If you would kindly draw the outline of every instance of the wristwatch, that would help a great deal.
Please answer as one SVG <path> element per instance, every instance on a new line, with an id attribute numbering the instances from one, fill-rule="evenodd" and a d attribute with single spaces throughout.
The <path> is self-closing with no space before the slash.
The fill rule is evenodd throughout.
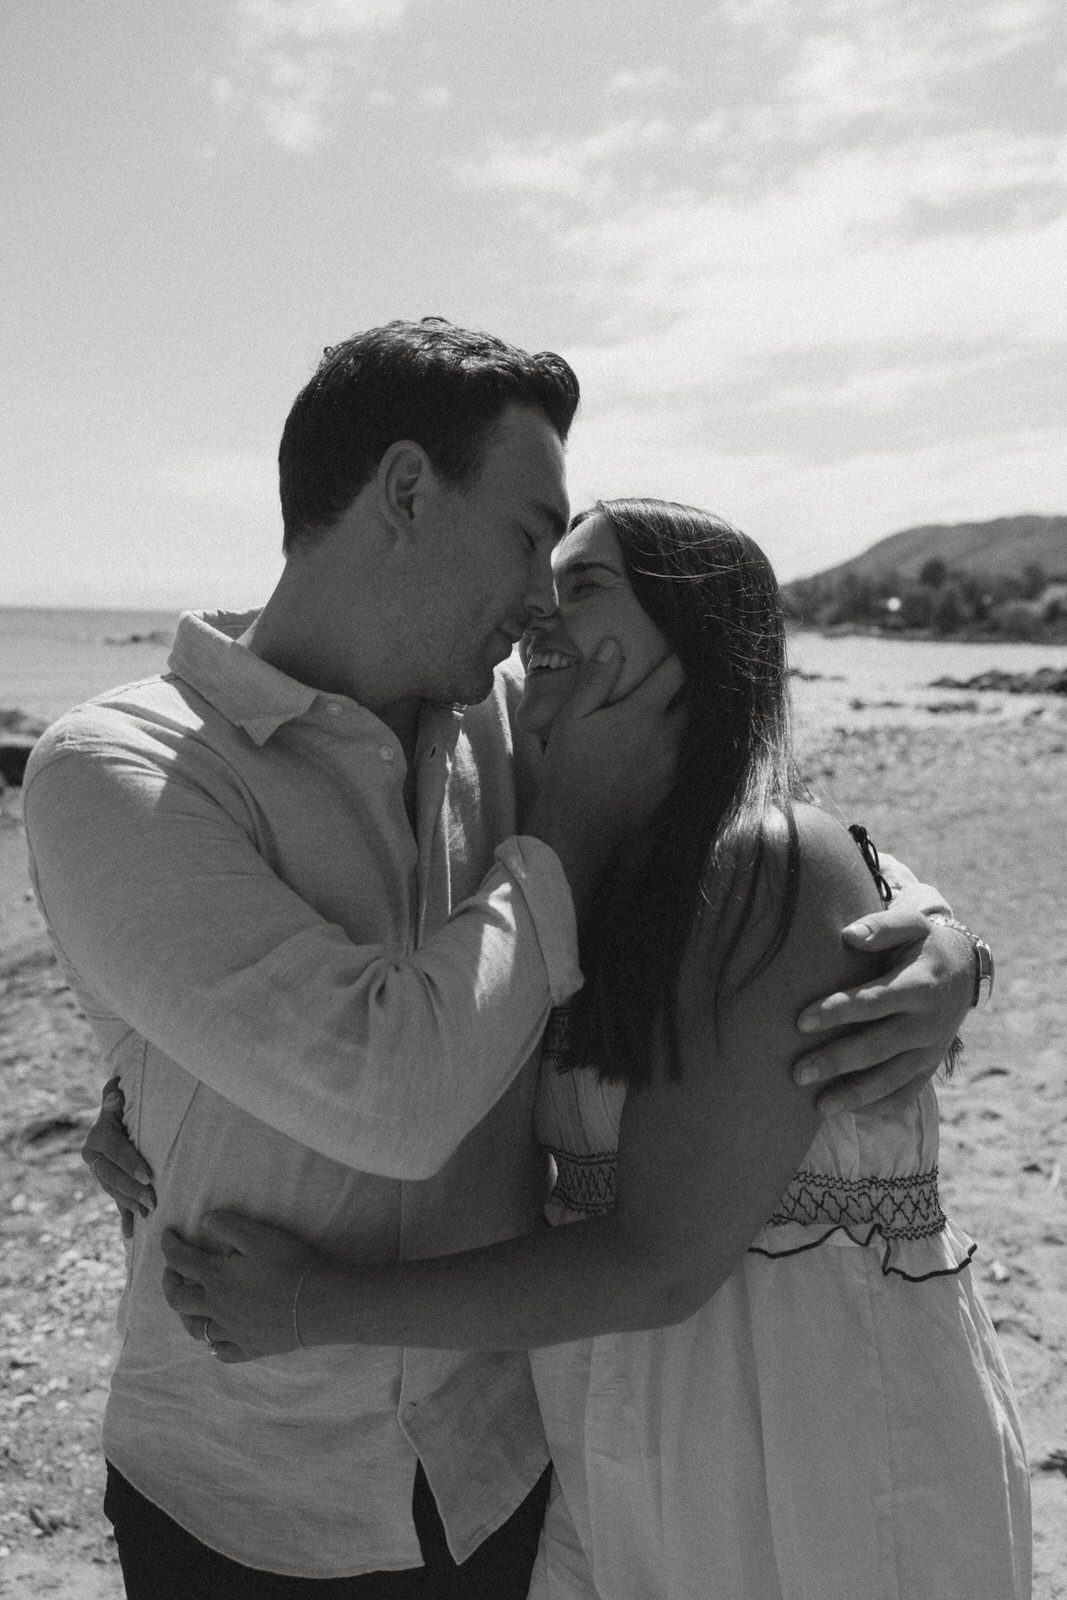
<path id="1" fill-rule="evenodd" d="M 971 1003 L 971 1009 L 980 1008 L 987 1003 L 993 993 L 995 967 L 991 948 L 987 942 L 955 918 L 946 914 L 936 912 L 930 914 L 930 920 L 944 926 L 953 928 L 964 934 L 971 944 L 975 959 L 975 971 L 974 988 Z"/>

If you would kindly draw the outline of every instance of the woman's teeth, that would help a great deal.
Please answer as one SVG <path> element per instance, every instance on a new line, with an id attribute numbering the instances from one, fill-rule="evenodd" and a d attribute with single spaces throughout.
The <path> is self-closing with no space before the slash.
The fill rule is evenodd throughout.
<path id="1" fill-rule="evenodd" d="M 528 662 L 527 670 L 531 672 L 537 670 L 556 670 L 571 667 L 576 664 L 574 659 L 556 652 L 546 652 L 540 651 L 531 653 Z"/>

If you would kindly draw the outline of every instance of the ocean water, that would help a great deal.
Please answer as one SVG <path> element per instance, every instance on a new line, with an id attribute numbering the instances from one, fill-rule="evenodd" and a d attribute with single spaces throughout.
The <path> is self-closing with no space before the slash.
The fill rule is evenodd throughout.
<path id="1" fill-rule="evenodd" d="M 907 640 L 878 636 L 825 636 L 812 632 L 798 632 L 789 637 L 789 662 L 807 678 L 794 678 L 792 690 L 798 733 L 817 732 L 828 725 L 873 726 L 919 718 L 920 723 L 981 717 L 1020 717 L 1036 712 L 1056 718 L 1067 716 L 1067 700 L 1062 696 L 1041 696 L 933 687 L 938 679 L 950 678 L 962 683 L 991 670 L 1027 675 L 1043 667 L 1067 670 L 1067 646 L 1020 643 Z"/>
<path id="2" fill-rule="evenodd" d="M 0 708 L 16 708 L 49 722 L 69 707 L 119 684 L 136 681 L 164 670 L 178 614 L 170 611 L 156 611 L 0 608 Z M 129 642 L 135 637 L 153 636 L 152 642 Z"/>
<path id="3" fill-rule="evenodd" d="M 904 640 L 887 636 L 826 636 L 813 632 L 798 632 L 789 637 L 790 662 L 808 673 L 841 674 L 858 687 L 896 689 L 925 685 L 944 675 L 963 680 L 992 669 L 1028 674 L 1044 666 L 1067 667 L 1067 645 L 1046 645 L 1022 642 L 963 642 L 951 640 Z"/>
<path id="4" fill-rule="evenodd" d="M 122 683 L 134 682 L 164 670 L 178 613 L 161 611 L 0 608 L 0 708 L 18 708 L 48 722 L 76 703 Z M 928 688 L 937 677 L 967 678 L 992 668 L 1025 673 L 1043 666 L 1067 667 L 1067 647 L 1020 644 L 968 644 L 858 636 L 826 637 L 813 633 L 797 633 L 790 638 L 790 661 L 807 674 L 818 674 L 818 680 L 794 684 L 798 710 L 828 711 L 860 699 L 874 713 L 889 717 L 896 708 L 881 701 L 917 706 L 964 693 Z M 984 694 L 982 704 L 992 710 L 1002 698 Z M 160 637 L 144 642 L 127 642 L 150 635 Z"/>

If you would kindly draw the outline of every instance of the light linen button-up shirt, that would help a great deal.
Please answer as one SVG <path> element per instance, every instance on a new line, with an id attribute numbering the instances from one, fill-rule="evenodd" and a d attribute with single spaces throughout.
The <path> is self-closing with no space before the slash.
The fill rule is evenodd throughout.
<path id="1" fill-rule="evenodd" d="M 60 960 L 126 1096 L 126 1127 L 154 1169 L 158 1207 L 135 1227 L 119 1321 L 122 1343 L 103 1426 L 106 1455 L 142 1493 L 206 1544 L 249 1566 L 318 1579 L 422 1564 L 410 1511 L 416 1453 L 422 1461 L 458 1561 L 508 1517 L 541 1472 L 547 1457 L 525 1356 L 368 1347 L 326 1347 L 239 1366 L 221 1365 L 187 1335 L 162 1297 L 160 1233 L 168 1224 L 192 1235 L 206 1210 L 230 1206 L 278 1223 L 352 1262 L 418 1258 L 478 1246 L 534 1227 L 546 1192 L 546 1158 L 531 1138 L 536 1049 L 548 1012 L 579 986 L 572 902 L 557 856 L 536 839 L 515 836 L 517 799 L 509 715 L 519 684 L 502 668 L 490 699 L 469 710 L 424 707 L 418 732 L 415 834 L 404 809 L 405 756 L 390 729 L 351 699 L 321 694 L 275 670 L 237 643 L 250 617 L 183 617 L 167 675 L 115 691 L 67 714 L 40 741 L 25 776 L 25 812 L 35 884 Z"/>

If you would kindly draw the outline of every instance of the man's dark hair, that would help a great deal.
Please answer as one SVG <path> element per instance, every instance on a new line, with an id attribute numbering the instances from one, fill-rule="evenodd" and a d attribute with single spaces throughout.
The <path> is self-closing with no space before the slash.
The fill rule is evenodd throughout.
<path id="1" fill-rule="evenodd" d="M 579 401 L 578 381 L 566 361 L 549 351 L 532 355 L 488 334 L 462 329 L 434 316 L 415 322 L 397 320 L 356 335 L 327 350 L 315 374 L 296 399 L 285 424 L 279 452 L 279 481 L 286 550 L 332 525 L 371 478 L 389 445 L 404 438 L 423 446 L 439 478 L 463 489 L 476 481 L 495 422 L 510 403 L 540 409 L 564 442 Z"/>

